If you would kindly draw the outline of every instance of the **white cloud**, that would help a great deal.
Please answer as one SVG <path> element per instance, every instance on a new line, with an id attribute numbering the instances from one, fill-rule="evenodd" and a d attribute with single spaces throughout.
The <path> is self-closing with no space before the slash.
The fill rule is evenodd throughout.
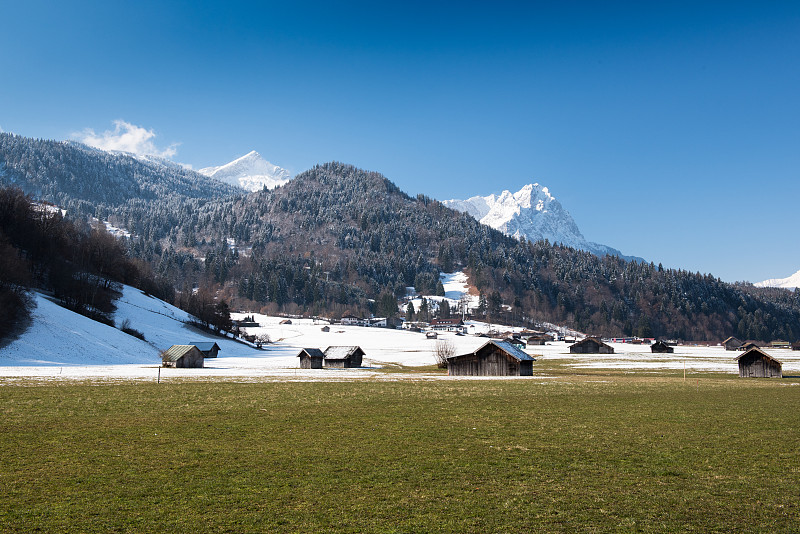
<path id="1" fill-rule="evenodd" d="M 153 141 L 156 136 L 154 131 L 120 120 L 114 120 L 114 130 L 107 130 L 98 136 L 91 127 L 73 134 L 72 138 L 90 146 L 103 150 L 128 152 L 138 155 L 148 155 L 166 158 L 172 158 L 177 152 L 178 143 L 174 143 L 163 149 L 158 148 Z"/>

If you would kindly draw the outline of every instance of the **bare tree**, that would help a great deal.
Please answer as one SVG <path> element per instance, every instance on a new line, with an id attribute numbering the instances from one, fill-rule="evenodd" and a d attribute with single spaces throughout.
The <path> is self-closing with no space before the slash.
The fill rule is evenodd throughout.
<path id="1" fill-rule="evenodd" d="M 436 343 L 434 353 L 438 368 L 447 368 L 447 359 L 455 354 L 455 347 L 451 340 L 438 340 Z"/>
<path id="2" fill-rule="evenodd" d="M 257 348 L 261 349 L 263 344 L 267 344 L 271 342 L 270 336 L 266 333 L 259 334 L 261 335 L 256 336 L 255 341 Z"/>

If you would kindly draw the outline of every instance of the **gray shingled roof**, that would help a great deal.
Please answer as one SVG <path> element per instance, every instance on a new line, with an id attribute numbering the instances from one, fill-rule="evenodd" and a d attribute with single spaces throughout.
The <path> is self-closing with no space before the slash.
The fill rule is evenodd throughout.
<path id="1" fill-rule="evenodd" d="M 212 350 L 215 345 L 217 346 L 217 350 L 221 350 L 219 346 L 214 342 L 190 342 L 190 344 L 196 346 L 200 350 L 204 352 L 208 352 L 208 351 Z"/>
<path id="2" fill-rule="evenodd" d="M 342 360 L 348 358 L 361 348 L 357 346 L 330 346 L 324 351 L 324 355 L 325 359 L 338 360 Z"/>
<path id="3" fill-rule="evenodd" d="M 761 349 L 757 347 L 753 347 L 745 351 L 737 357 L 735 359 L 737 362 L 746 356 L 754 352 L 758 353 L 782 365 L 782 362 L 781 362 Z"/>
<path id="4" fill-rule="evenodd" d="M 299 352 L 297 356 L 300 357 L 305 353 L 310 357 L 315 358 L 324 358 L 324 353 L 318 348 L 304 348 Z"/>
<path id="5" fill-rule="evenodd" d="M 487 343 L 492 343 L 499 347 L 508 353 L 513 357 L 521 361 L 525 360 L 529 360 L 536 361 L 533 357 L 526 353 L 522 350 L 508 342 L 504 341 L 491 341 Z"/>
<path id="6" fill-rule="evenodd" d="M 503 341 L 490 340 L 482 345 L 470 354 L 476 354 L 485 347 L 490 344 L 492 344 L 500 348 L 519 361 L 537 361 L 533 357 L 523 351 L 510 343 Z M 447 359 L 453 358 L 457 358 L 462 356 L 466 356 L 466 354 L 462 355 L 452 356 Z"/>
<path id="7" fill-rule="evenodd" d="M 193 350 L 198 350 L 195 345 L 173 345 L 162 354 L 162 361 L 169 362 L 175 362 L 185 355 Z"/>

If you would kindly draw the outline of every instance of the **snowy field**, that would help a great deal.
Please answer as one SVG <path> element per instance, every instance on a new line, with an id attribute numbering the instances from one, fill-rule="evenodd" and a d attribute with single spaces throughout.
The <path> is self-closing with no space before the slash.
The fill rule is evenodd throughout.
<path id="1" fill-rule="evenodd" d="M 291 319 L 292 324 L 279 324 L 285 319 L 253 314 L 260 327 L 246 329 L 249 334 L 268 334 L 273 342 L 261 350 L 237 340 L 212 337 L 184 324 L 188 317 L 185 312 L 130 287 L 125 287 L 115 317 L 117 327 L 127 318 L 131 327 L 144 333 L 147 341 L 142 341 L 111 327 L 90 320 L 62 308 L 39 295 L 31 327 L 17 339 L 0 348 L 0 378 L 84 379 L 147 380 L 178 378 L 268 380 L 335 380 L 364 378 L 403 379 L 410 375 L 383 372 L 393 366 L 433 366 L 436 340 L 429 340 L 422 333 L 376 328 L 334 325 L 308 319 Z M 533 347 L 528 353 L 536 355 L 540 367 L 571 369 L 608 369 L 639 373 L 686 368 L 687 372 L 710 372 L 737 373 L 736 354 L 717 347 L 677 346 L 673 355 L 650 354 L 648 346 L 613 344 L 616 355 L 571 355 L 565 342 L 556 342 L 548 345 Z M 325 348 L 332 345 L 359 345 L 366 352 L 363 369 L 299 369 L 298 351 L 303 348 Z M 217 359 L 206 359 L 204 369 L 161 369 L 159 351 L 175 344 L 186 344 L 198 341 L 214 341 L 222 348 Z M 468 322 L 470 335 L 440 334 L 439 339 L 452 342 L 457 354 L 473 351 L 488 340 L 474 335 L 491 329 L 486 323 Z M 785 375 L 800 375 L 800 351 L 767 350 L 782 363 Z M 447 378 L 439 374 L 415 373 L 414 377 Z M 234 318 L 242 318 L 245 314 L 234 314 Z M 321 329 L 329 325 L 328 333 Z"/>

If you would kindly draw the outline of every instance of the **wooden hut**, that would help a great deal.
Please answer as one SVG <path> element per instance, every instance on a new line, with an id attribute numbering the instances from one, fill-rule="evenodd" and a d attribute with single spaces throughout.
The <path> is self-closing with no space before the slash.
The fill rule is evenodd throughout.
<path id="1" fill-rule="evenodd" d="M 750 341 L 744 343 L 740 346 L 738 350 L 742 351 L 746 351 L 751 349 L 754 348 L 760 348 L 759 345 L 754 342 Z"/>
<path id="2" fill-rule="evenodd" d="M 162 353 L 162 367 L 188 368 L 204 368 L 204 360 L 203 353 L 194 345 L 174 345 Z"/>
<path id="3" fill-rule="evenodd" d="M 326 333 L 330 331 L 330 327 L 327 325 L 326 325 L 321 328 L 321 331 Z"/>
<path id="4" fill-rule="evenodd" d="M 782 363 L 769 355 L 758 347 L 754 347 L 746 351 L 736 358 L 739 366 L 739 377 L 745 377 L 782 378 Z"/>
<path id="5" fill-rule="evenodd" d="M 190 342 L 190 344 L 196 346 L 203 354 L 204 358 L 217 358 L 220 347 L 214 342 Z"/>
<path id="6" fill-rule="evenodd" d="M 359 346 L 329 346 L 324 352 L 324 363 L 325 367 L 334 368 L 354 368 L 361 367 L 363 357 L 365 353 Z"/>
<path id="7" fill-rule="evenodd" d="M 298 355 L 300 359 L 300 368 L 307 369 L 323 369 L 323 364 L 324 354 L 319 348 L 303 348 Z"/>
<path id="8" fill-rule="evenodd" d="M 489 341 L 473 352 L 466 354 L 449 357 L 447 361 L 448 374 L 452 376 L 532 376 L 532 364 L 535 359 L 512 344 L 502 341 Z"/>
<path id="9" fill-rule="evenodd" d="M 737 350 L 742 346 L 743 342 L 735 337 L 731 336 L 722 342 L 722 344 L 725 348 L 725 349 L 730 351 Z"/>
<path id="10" fill-rule="evenodd" d="M 657 341 L 650 346 L 651 350 L 651 353 L 674 353 L 674 348 L 668 345 L 662 341 Z"/>
<path id="11" fill-rule="evenodd" d="M 800 350 L 800 341 L 797 341 L 793 343 L 792 342 L 791 349 L 796 351 Z"/>
<path id="12" fill-rule="evenodd" d="M 552 341 L 552 337 L 545 334 L 532 334 L 527 337 L 527 346 L 540 346 L 544 345 L 548 341 Z"/>
<path id="13" fill-rule="evenodd" d="M 438 337 L 438 333 L 433 331 L 429 331 L 425 333 L 427 339 L 437 339 Z"/>
<path id="14" fill-rule="evenodd" d="M 614 348 L 593 337 L 588 337 L 570 346 L 570 353 L 583 354 L 614 354 Z"/>

